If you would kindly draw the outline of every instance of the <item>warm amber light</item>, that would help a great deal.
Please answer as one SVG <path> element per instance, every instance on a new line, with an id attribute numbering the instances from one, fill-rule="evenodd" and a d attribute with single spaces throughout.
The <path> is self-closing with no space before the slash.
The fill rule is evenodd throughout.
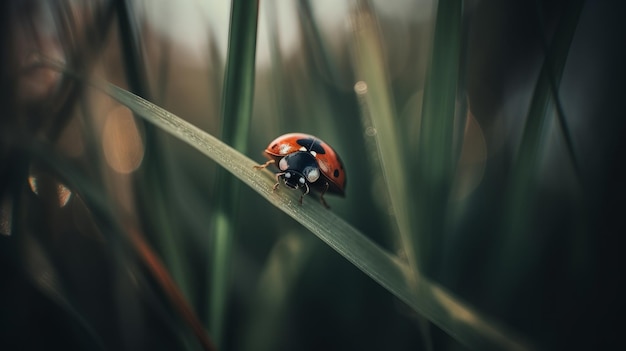
<path id="1" fill-rule="evenodd" d="M 132 113 L 125 106 L 120 106 L 109 113 L 106 120 L 103 132 L 102 140 L 104 155 L 109 166 L 117 172 L 124 174 L 130 173 L 136 170 L 141 163 L 144 155 L 144 147 Z"/>

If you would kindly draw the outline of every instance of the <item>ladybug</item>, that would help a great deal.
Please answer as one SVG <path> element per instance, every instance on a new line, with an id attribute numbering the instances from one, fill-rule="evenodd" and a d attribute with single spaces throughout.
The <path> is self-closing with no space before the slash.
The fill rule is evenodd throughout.
<path id="1" fill-rule="evenodd" d="M 276 175 L 276 183 L 273 188 L 274 190 L 279 186 L 281 178 L 287 188 L 304 190 L 299 199 L 301 205 L 303 196 L 309 193 L 311 188 L 321 193 L 320 200 L 325 207 L 329 208 L 323 196 L 326 192 L 344 197 L 346 185 L 346 176 L 343 164 L 338 154 L 326 143 L 314 136 L 301 133 L 290 133 L 278 137 L 269 144 L 263 153 L 270 160 L 254 168 L 259 169 L 265 168 L 271 164 L 277 164 L 279 171 Z"/>

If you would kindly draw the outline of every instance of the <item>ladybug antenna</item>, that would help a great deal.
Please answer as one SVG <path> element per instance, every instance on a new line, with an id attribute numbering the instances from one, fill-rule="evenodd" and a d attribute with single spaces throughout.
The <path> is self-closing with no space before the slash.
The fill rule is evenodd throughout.
<path id="1" fill-rule="evenodd" d="M 318 139 L 317 138 L 313 138 L 313 140 L 311 144 L 310 145 L 308 152 L 311 152 L 312 149 L 316 141 L 317 143 Z"/>

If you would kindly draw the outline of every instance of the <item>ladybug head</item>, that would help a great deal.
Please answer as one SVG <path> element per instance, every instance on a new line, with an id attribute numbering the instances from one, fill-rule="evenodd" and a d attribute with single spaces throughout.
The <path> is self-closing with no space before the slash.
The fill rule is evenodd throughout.
<path id="1" fill-rule="evenodd" d="M 286 186 L 293 189 L 297 189 L 302 187 L 306 187 L 306 192 L 308 192 L 308 184 L 316 182 L 320 176 L 320 171 L 314 156 L 307 152 L 296 152 L 287 155 L 280 160 L 278 166 L 282 173 L 281 176 L 283 179 Z"/>

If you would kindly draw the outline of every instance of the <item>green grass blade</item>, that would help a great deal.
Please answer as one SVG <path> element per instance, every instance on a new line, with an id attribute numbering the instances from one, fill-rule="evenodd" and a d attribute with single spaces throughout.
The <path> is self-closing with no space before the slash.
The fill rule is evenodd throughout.
<path id="1" fill-rule="evenodd" d="M 314 237 L 300 233 L 289 232 L 282 236 L 275 244 L 270 253 L 265 267 L 260 276 L 255 296 L 251 305 L 249 320 L 244 330 L 240 349 L 250 351 L 268 351 L 277 349 L 277 345 L 279 345 L 280 335 L 279 331 L 282 327 L 300 275 L 306 266 L 310 266 L 316 248 L 320 248 Z"/>
<path id="2" fill-rule="evenodd" d="M 580 170 L 570 130 L 567 122 L 565 118 L 565 113 L 559 95 L 558 83 L 562 74 L 563 67 L 552 67 L 548 66 L 548 73 L 550 80 L 550 88 L 556 111 L 557 120 L 559 124 L 571 162 L 577 177 L 581 180 Z M 540 33 L 542 33 L 542 43 L 544 48 L 544 52 L 547 57 L 549 50 L 547 42 L 545 22 L 541 2 L 536 0 L 537 14 L 539 18 L 540 26 Z M 573 4 L 574 13 L 566 17 L 566 21 L 571 22 L 562 26 L 561 28 L 567 28 L 570 30 L 574 30 L 584 3 L 584 1 L 579 1 Z M 551 68 L 557 68 L 558 72 L 552 72 Z"/>
<path id="3" fill-rule="evenodd" d="M 284 94 L 285 88 L 284 61 L 282 55 L 280 39 L 280 33 L 277 4 L 273 1 L 266 1 L 261 5 L 265 7 L 265 20 L 267 24 L 268 32 L 267 36 L 268 38 L 271 61 L 271 84 L 273 88 L 271 91 L 271 98 L 277 121 L 281 121 L 285 120 L 286 112 L 286 105 L 284 100 L 288 97 Z M 269 119 L 266 123 L 272 123 Z"/>
<path id="4" fill-rule="evenodd" d="M 306 33 L 305 36 L 310 42 L 309 44 L 312 48 L 308 54 L 312 56 L 310 61 L 317 63 L 320 67 L 322 71 L 326 72 L 331 79 L 340 79 L 341 75 L 340 69 L 337 65 L 329 48 L 324 42 L 322 33 L 320 31 L 320 27 L 316 24 L 314 12 L 311 5 L 311 0 L 298 1 L 298 17 L 301 27 L 302 33 Z"/>
<path id="5" fill-rule="evenodd" d="M 532 267 L 534 255 L 528 254 L 537 250 L 530 246 L 534 243 L 526 234 L 531 227 L 528 222 L 531 217 L 532 205 L 535 200 L 534 193 L 536 176 L 541 166 L 541 158 L 546 142 L 546 132 L 552 112 L 553 104 L 553 87 L 558 87 L 567 59 L 570 47 L 584 2 L 579 0 L 568 3 L 568 7 L 559 23 L 545 58 L 535 86 L 515 164 L 512 171 L 512 177 L 508 195 L 506 212 L 503 218 L 503 232 L 505 236 L 502 240 L 501 248 L 496 255 L 496 262 L 493 281 L 498 287 L 493 291 L 500 296 L 509 297 L 516 285 L 515 277 L 523 276 L 525 271 Z"/>
<path id="6" fill-rule="evenodd" d="M 436 261 L 442 254 L 441 239 L 445 229 L 448 200 L 454 172 L 454 123 L 458 78 L 460 63 L 462 14 L 463 4 L 462 0 L 442 0 L 438 3 L 431 59 L 424 90 L 418 156 L 418 173 L 415 182 L 417 189 L 416 196 L 418 203 L 417 215 L 420 235 L 419 246 L 414 249 L 419 252 L 424 264 L 424 271 L 428 273 L 436 270 Z"/>
<path id="7" fill-rule="evenodd" d="M 352 25 L 354 33 L 354 45 L 352 54 L 357 82 L 355 88 L 361 107 L 361 115 L 365 129 L 371 125 L 371 132 L 364 134 L 373 136 L 366 139 L 366 143 L 375 144 L 369 149 L 376 149 L 378 153 L 379 166 L 384 178 L 389 201 L 395 216 L 402 243 L 401 247 L 408 259 L 411 268 L 418 274 L 418 268 L 415 248 L 417 244 L 413 233 L 410 214 L 412 207 L 412 202 L 409 197 L 409 184 L 406 178 L 408 171 L 403 157 L 404 153 L 397 128 L 397 117 L 392 99 L 392 93 L 385 59 L 377 21 L 374 16 L 366 1 L 359 1 L 352 18 Z"/>
<path id="8" fill-rule="evenodd" d="M 255 59 L 258 13 L 258 0 L 234 0 L 232 4 L 227 60 L 222 101 L 221 135 L 224 142 L 231 145 L 240 152 L 245 152 L 247 147 L 253 101 L 255 70 Z M 239 183 L 220 169 L 216 174 L 215 191 L 217 200 L 213 215 L 211 252 L 209 308 L 208 312 L 209 328 L 214 336 L 217 344 L 221 349 L 225 310 L 228 302 L 229 275 L 235 231 L 239 189 Z"/>
<path id="9" fill-rule="evenodd" d="M 527 343 L 500 325 L 495 324 L 464 304 L 440 286 L 424 277 L 411 281 L 414 277 L 409 268 L 395 257 L 377 245 L 345 221 L 315 201 L 307 201 L 301 207 L 298 203 L 299 193 L 288 191 L 272 191 L 274 176 L 268 172 L 255 170 L 253 166 L 259 164 L 219 140 L 169 112 L 114 85 L 105 84 L 100 86 L 105 92 L 147 120 L 186 143 L 213 160 L 276 207 L 297 221 L 349 261 L 393 294 L 465 345 L 477 349 L 500 349 L 517 350 L 530 348 Z"/>
<path id="10" fill-rule="evenodd" d="M 138 192 L 136 199 L 138 211 L 142 212 L 140 218 L 144 219 L 141 224 L 144 232 L 148 233 L 154 238 L 166 264 L 181 290 L 188 299 L 192 299 L 190 285 L 186 274 L 188 270 L 184 264 L 185 260 L 182 256 L 180 239 L 174 234 L 176 225 L 172 220 L 178 216 L 172 216 L 166 208 L 171 196 L 162 184 L 170 184 L 167 163 L 167 153 L 162 146 L 158 129 L 147 123 L 141 123 L 144 131 L 146 152 L 141 167 L 133 179 Z M 126 78 L 131 91 L 138 95 L 150 100 L 151 96 L 149 90 L 141 41 L 138 31 L 139 25 L 136 23 L 131 3 L 127 0 L 115 0 L 116 11 L 122 49 L 122 55 Z"/>
<path id="11" fill-rule="evenodd" d="M 258 12 L 258 0 L 234 0 L 232 6 L 228 50 L 222 102 L 222 139 L 238 150 L 245 150 L 247 146 L 250 125 L 249 121 L 252 111 L 255 71 L 255 60 Z"/>
<path id="12" fill-rule="evenodd" d="M 412 221 L 410 214 L 415 209 L 409 195 L 409 184 L 405 176 L 410 174 L 406 161 L 406 157 L 398 128 L 398 118 L 393 101 L 393 94 L 390 83 L 389 75 L 377 19 L 367 1 L 358 1 L 352 17 L 352 25 L 354 36 L 354 43 L 352 54 L 357 82 L 354 87 L 361 110 L 361 122 L 364 130 L 366 148 L 372 168 L 380 170 L 385 181 L 387 205 L 393 209 L 396 227 L 399 232 L 399 241 L 395 235 L 396 246 L 404 253 L 415 276 L 420 274 L 419 266 L 420 260 L 417 249 L 419 245 L 415 229 L 416 225 Z M 431 349 L 432 341 L 428 321 L 419 315 L 418 325 L 427 349 Z"/>

